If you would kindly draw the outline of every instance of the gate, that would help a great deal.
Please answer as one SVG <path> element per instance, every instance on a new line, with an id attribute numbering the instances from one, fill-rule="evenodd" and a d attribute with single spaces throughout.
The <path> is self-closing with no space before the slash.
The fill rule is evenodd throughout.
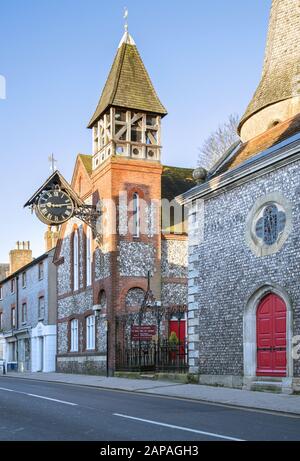
<path id="1" fill-rule="evenodd" d="M 116 371 L 134 371 L 145 372 L 149 371 L 170 372 L 180 372 L 184 373 L 188 371 L 188 343 L 185 337 L 179 338 L 175 334 L 168 339 L 162 335 L 161 328 L 162 323 L 164 320 L 164 326 L 168 325 L 171 317 L 177 317 L 179 325 L 186 312 L 186 306 L 177 306 L 166 308 L 156 306 L 153 308 L 149 307 L 141 309 L 140 311 L 121 315 L 117 317 L 116 328 Z M 169 327 L 167 326 L 167 335 Z"/>

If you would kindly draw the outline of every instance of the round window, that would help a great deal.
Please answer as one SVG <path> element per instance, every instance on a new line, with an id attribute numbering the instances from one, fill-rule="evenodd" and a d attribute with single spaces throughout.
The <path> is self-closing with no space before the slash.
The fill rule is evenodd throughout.
<path id="1" fill-rule="evenodd" d="M 284 198 L 281 194 L 274 192 L 258 199 L 249 214 L 246 226 L 246 240 L 253 253 L 258 256 L 264 256 L 273 254 L 280 250 L 290 233 L 292 226 L 292 208 L 290 202 Z"/>

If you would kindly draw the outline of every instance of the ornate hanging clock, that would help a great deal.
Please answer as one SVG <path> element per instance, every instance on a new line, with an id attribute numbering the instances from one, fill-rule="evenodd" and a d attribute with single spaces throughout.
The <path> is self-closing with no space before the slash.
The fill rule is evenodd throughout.
<path id="1" fill-rule="evenodd" d="M 51 190 L 47 190 L 42 193 L 39 198 L 35 210 L 37 216 L 40 220 L 46 224 L 54 224 L 58 225 L 63 223 L 70 219 L 74 213 L 74 203 L 72 199 L 68 193 L 62 190 L 57 187 Z"/>
<path id="2" fill-rule="evenodd" d="M 74 217 L 78 218 L 90 226 L 93 232 L 93 237 L 100 240 L 101 236 L 97 230 L 97 222 L 101 215 L 101 209 L 93 205 L 86 204 L 77 194 L 69 183 L 65 179 L 57 169 L 23 206 L 30 207 L 35 213 L 39 220 L 48 225 L 54 225 L 59 226 Z"/>

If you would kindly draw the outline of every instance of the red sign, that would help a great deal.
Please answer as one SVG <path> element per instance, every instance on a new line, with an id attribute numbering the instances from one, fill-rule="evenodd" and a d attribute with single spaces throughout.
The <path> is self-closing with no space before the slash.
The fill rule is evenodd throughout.
<path id="1" fill-rule="evenodd" d="M 153 336 L 157 335 L 156 334 L 156 326 L 154 325 L 143 325 L 141 326 L 133 325 L 131 329 L 131 339 L 134 341 L 139 341 L 139 340 L 143 341 L 147 341 L 152 340 Z"/>

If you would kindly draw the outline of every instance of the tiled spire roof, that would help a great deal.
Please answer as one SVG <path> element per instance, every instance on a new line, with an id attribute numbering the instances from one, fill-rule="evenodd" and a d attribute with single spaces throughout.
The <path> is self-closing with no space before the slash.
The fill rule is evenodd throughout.
<path id="1" fill-rule="evenodd" d="M 300 42 L 299 38 L 300 24 L 300 4 L 299 0 L 272 0 L 272 5 L 266 49 L 262 77 L 258 87 L 239 125 L 239 131 L 246 120 L 259 111 L 266 107 L 281 101 L 289 99 L 300 95 Z"/>
<path id="2" fill-rule="evenodd" d="M 87 127 L 91 129 L 94 124 L 108 107 L 113 106 L 153 113 L 162 115 L 166 115 L 167 111 L 160 101 L 156 93 L 149 76 L 133 40 L 127 31 L 126 31 L 121 41 L 115 58 L 95 112 Z"/>

